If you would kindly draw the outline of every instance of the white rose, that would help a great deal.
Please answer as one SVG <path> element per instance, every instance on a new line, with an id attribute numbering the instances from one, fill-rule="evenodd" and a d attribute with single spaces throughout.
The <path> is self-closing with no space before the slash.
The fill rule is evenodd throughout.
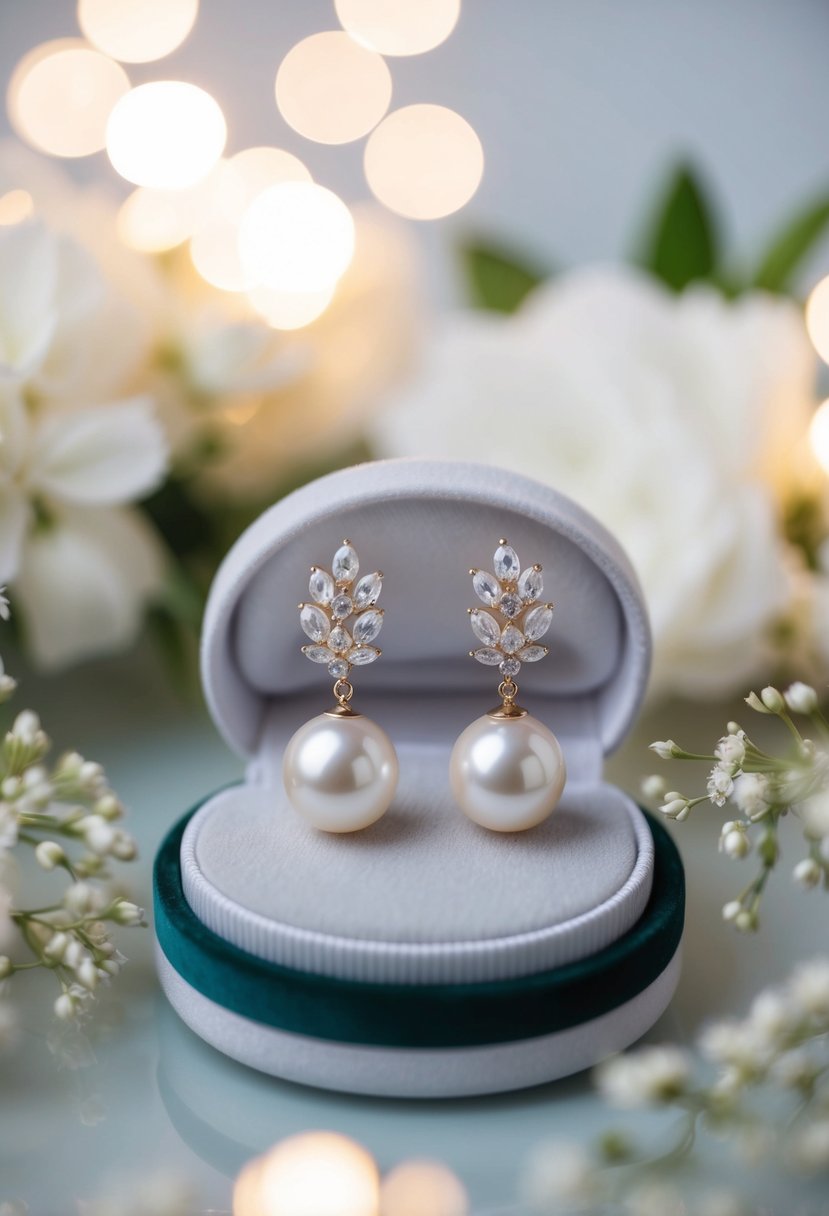
<path id="1" fill-rule="evenodd" d="M 420 372 L 378 419 L 374 435 L 382 454 L 456 457 L 500 464 L 554 485 L 584 505 L 620 537 L 640 575 L 650 607 L 655 637 L 655 687 L 705 696 L 728 692 L 748 681 L 767 658 L 771 626 L 791 602 L 790 553 L 780 534 L 776 494 L 787 478 L 787 453 L 804 432 L 811 407 L 815 362 L 799 311 L 793 303 L 757 294 L 728 303 L 715 290 L 697 286 L 677 297 L 631 269 L 610 267 L 573 271 L 535 292 L 515 316 L 470 312 L 443 322 Z"/>

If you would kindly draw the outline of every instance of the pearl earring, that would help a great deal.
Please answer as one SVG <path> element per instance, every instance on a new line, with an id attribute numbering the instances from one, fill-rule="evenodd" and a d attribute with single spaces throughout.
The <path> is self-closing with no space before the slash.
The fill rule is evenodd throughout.
<path id="1" fill-rule="evenodd" d="M 361 830 L 378 820 L 388 809 L 396 788 L 399 770 L 396 752 L 386 733 L 375 723 L 350 708 L 354 688 L 348 678 L 352 667 L 371 664 L 382 652 L 372 645 L 383 624 L 383 610 L 375 607 L 382 588 L 383 574 L 374 571 L 357 580 L 360 559 L 350 541 L 345 540 L 334 556 L 331 573 L 312 565 L 309 590 L 313 602 L 299 604 L 301 627 L 312 643 L 301 650 L 313 663 L 324 664 L 334 680 L 335 707 L 306 722 L 290 739 L 283 757 L 283 781 L 288 798 L 296 811 L 314 826 L 328 832 L 343 833 Z M 351 633 L 345 626 L 352 616 Z"/>
<path id="2" fill-rule="evenodd" d="M 468 609 L 472 630 L 483 645 L 469 654 L 485 666 L 497 666 L 503 678 L 498 689 L 503 703 L 469 725 L 458 737 L 450 759 L 450 779 L 454 797 L 468 818 L 488 829 L 505 832 L 526 830 L 544 821 L 556 807 L 567 779 L 562 750 L 553 732 L 516 703 L 518 687 L 515 681 L 523 663 L 539 661 L 549 652 L 539 641 L 551 625 L 553 604 L 537 603 L 543 590 L 542 567 L 536 564 L 521 572 L 517 553 L 503 538 L 494 556 L 494 574 L 472 568 L 473 586 L 478 598 L 498 615 L 479 609 Z"/>

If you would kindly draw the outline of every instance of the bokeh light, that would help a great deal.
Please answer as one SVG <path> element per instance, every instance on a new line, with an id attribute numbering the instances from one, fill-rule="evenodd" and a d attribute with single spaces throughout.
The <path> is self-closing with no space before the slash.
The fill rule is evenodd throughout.
<path id="1" fill-rule="evenodd" d="M 239 228 L 246 210 L 255 197 L 271 186 L 288 181 L 311 181 L 310 172 L 298 158 L 283 150 L 272 147 L 253 147 L 242 151 L 221 164 L 209 179 L 204 208 L 193 233 L 190 249 L 193 264 L 202 278 L 221 290 L 238 292 L 250 289 L 258 283 L 258 274 L 242 263 L 239 246 Z"/>
<path id="2" fill-rule="evenodd" d="M 192 30 L 198 11 L 198 0 L 78 0 L 77 16 L 80 27 L 87 39 L 103 52 L 115 59 L 132 63 L 143 63 L 162 58 L 178 47 Z"/>
<path id="3" fill-rule="evenodd" d="M 220 106 L 207 92 L 189 83 L 174 81 L 157 81 L 138 86 L 121 98 L 112 111 L 107 125 L 106 140 L 107 151 L 114 168 L 125 179 L 137 185 L 170 190 L 187 188 L 204 178 L 216 164 L 223 150 L 227 136 L 226 124 Z"/>
<path id="4" fill-rule="evenodd" d="M 12 226 L 22 222 L 31 216 L 34 211 L 34 202 L 30 193 L 23 189 L 15 188 L 0 196 L 0 226 Z"/>
<path id="5" fill-rule="evenodd" d="M 395 56 L 416 55 L 430 50 L 442 43 L 454 29 L 460 13 L 460 0 L 335 0 L 336 13 L 344 29 L 354 38 L 364 45 L 384 55 Z"/>
<path id="6" fill-rule="evenodd" d="M 294 330 L 302 328 L 316 320 L 323 314 L 331 302 L 336 291 L 333 284 L 329 289 L 310 293 L 282 292 L 263 286 L 256 287 L 247 293 L 251 305 L 260 317 L 272 328 L 282 330 Z"/>
<path id="7" fill-rule="evenodd" d="M 245 273 L 261 284 L 282 292 L 313 293 L 329 289 L 347 268 L 353 255 L 355 239 L 353 219 L 349 210 L 339 197 L 329 190 L 310 182 L 287 182 L 269 188 L 255 198 L 242 217 L 239 233 L 239 249 Z"/>
<path id="8" fill-rule="evenodd" d="M 377 198 L 392 210 L 410 219 L 430 220 L 448 215 L 462 207 L 475 193 L 483 174 L 483 151 L 476 132 L 460 115 L 448 108 L 429 104 L 417 104 L 397 110 L 384 119 L 372 133 L 366 145 L 364 163 L 368 184 Z"/>
<path id="9" fill-rule="evenodd" d="M 812 343 L 818 354 L 825 362 L 829 363 L 829 276 L 825 276 L 814 288 L 807 299 L 805 315 L 807 330 Z"/>
<path id="10" fill-rule="evenodd" d="M 369 1154 L 358 1144 L 339 1134 L 326 1132 L 308 1132 L 288 1138 L 258 1160 L 245 1167 L 239 1177 L 234 1191 L 233 1216 L 377 1216 L 379 1183 L 377 1167 Z"/>
<path id="11" fill-rule="evenodd" d="M 814 455 L 824 471 L 829 475 L 829 400 L 822 403 L 816 411 L 812 418 L 809 430 L 809 442 Z"/>
<path id="12" fill-rule="evenodd" d="M 120 65 L 79 39 L 59 39 L 37 46 L 20 60 L 11 77 L 7 92 L 7 109 L 12 126 L 23 139 L 39 150 L 56 156 L 72 158 L 90 155 L 105 147 L 107 124 L 114 106 L 129 90 L 129 79 Z"/>
<path id="13" fill-rule="evenodd" d="M 454 1173 L 441 1163 L 428 1160 L 410 1160 L 402 1163 L 391 1171 L 382 1182 L 380 1210 L 382 1216 L 467 1216 L 469 1209 L 468 1199 L 464 1188 Z"/>
<path id="14" fill-rule="evenodd" d="M 326 144 L 343 144 L 364 136 L 381 120 L 389 106 L 392 90 L 391 75 L 382 57 L 360 45 L 345 32 L 327 31 L 306 38 L 293 47 L 284 58 L 277 73 L 275 88 L 277 105 L 285 121 L 306 138 Z"/>
<path id="15" fill-rule="evenodd" d="M 195 231 L 204 202 L 207 178 L 205 182 L 187 190 L 169 191 L 138 187 L 124 202 L 119 211 L 117 221 L 118 235 L 124 244 L 141 252 L 158 253 L 174 248 L 188 239 Z"/>

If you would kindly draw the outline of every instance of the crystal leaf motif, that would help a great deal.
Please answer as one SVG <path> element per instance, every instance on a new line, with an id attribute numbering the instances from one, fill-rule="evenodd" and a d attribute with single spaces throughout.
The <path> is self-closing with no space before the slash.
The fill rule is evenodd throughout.
<path id="1" fill-rule="evenodd" d="M 500 651 L 491 647 L 483 647 L 472 652 L 474 658 L 479 662 L 488 666 L 496 666 L 502 661 L 504 657 Z"/>
<path id="2" fill-rule="evenodd" d="M 523 632 L 528 641 L 534 641 L 542 637 L 548 630 L 552 622 L 553 610 L 551 606 L 546 604 L 536 606 L 528 611 L 523 621 Z"/>
<path id="3" fill-rule="evenodd" d="M 495 618 L 488 613 L 475 609 L 470 614 L 470 623 L 475 636 L 486 646 L 497 646 L 500 640 L 501 632 L 499 625 Z"/>
<path id="4" fill-rule="evenodd" d="M 551 626 L 553 605 L 538 603 L 544 584 L 540 565 L 533 565 L 521 572 L 518 556 L 514 548 L 502 539 L 493 559 L 495 574 L 476 569 L 471 570 L 476 596 L 489 608 L 494 609 L 503 622 L 503 630 L 496 616 L 476 609 L 469 609 L 472 628 L 476 636 L 485 645 L 469 653 L 478 661 L 488 666 L 498 666 L 504 679 L 511 679 L 519 674 L 522 663 L 538 661 L 549 653 L 548 647 L 537 643 Z"/>
<path id="5" fill-rule="evenodd" d="M 302 653 L 313 662 L 319 664 L 328 663 L 332 658 L 332 651 L 326 646 L 318 645 L 312 646 L 302 646 Z"/>
<path id="6" fill-rule="evenodd" d="M 543 590 L 543 579 L 541 569 L 536 566 L 531 566 L 523 571 L 518 581 L 518 592 L 522 600 L 526 603 L 533 603 L 538 600 Z"/>
<path id="7" fill-rule="evenodd" d="M 488 606 L 495 606 L 501 594 L 501 588 L 496 578 L 491 574 L 482 570 L 476 570 L 473 575 L 473 589 L 480 600 Z"/>
<path id="8" fill-rule="evenodd" d="M 369 646 L 361 646 L 352 649 L 348 653 L 348 658 L 349 662 L 357 666 L 366 665 L 375 661 L 379 656 L 381 652 L 376 648 Z"/>
<path id="9" fill-rule="evenodd" d="M 513 655 L 523 647 L 525 643 L 525 639 L 521 631 L 512 624 L 508 624 L 504 629 L 501 635 L 500 644 L 501 650 L 508 655 Z"/>
<path id="10" fill-rule="evenodd" d="M 379 598 L 382 588 L 382 575 L 379 571 L 362 576 L 354 589 L 353 598 L 354 608 L 359 611 L 374 606 Z"/>
<path id="11" fill-rule="evenodd" d="M 369 609 L 356 618 L 353 627 L 354 642 L 361 646 L 371 643 L 379 634 L 383 623 L 383 615 L 382 610 Z"/>
<path id="12" fill-rule="evenodd" d="M 515 550 L 509 545 L 505 543 L 498 546 L 494 556 L 494 570 L 497 578 L 503 582 L 513 582 L 518 579 L 520 571 L 519 559 Z"/>
<path id="13" fill-rule="evenodd" d="M 334 580 L 328 572 L 317 567 L 312 567 L 309 583 L 309 594 L 316 603 L 326 605 L 330 603 L 335 593 L 335 587 Z"/>
<path id="14" fill-rule="evenodd" d="M 301 607 L 300 618 L 301 627 L 305 633 L 313 642 L 320 643 L 328 639 L 330 628 L 330 623 L 328 618 L 321 608 L 313 604 L 306 604 Z"/>
<path id="15" fill-rule="evenodd" d="M 332 565 L 332 573 L 335 580 L 339 583 L 349 583 L 356 578 L 359 570 L 359 559 L 356 551 L 350 542 L 345 541 L 335 554 Z"/>
<path id="16" fill-rule="evenodd" d="M 352 639 L 347 630 L 339 623 L 330 633 L 328 639 L 328 645 L 332 651 L 339 655 L 349 650 L 352 645 Z"/>

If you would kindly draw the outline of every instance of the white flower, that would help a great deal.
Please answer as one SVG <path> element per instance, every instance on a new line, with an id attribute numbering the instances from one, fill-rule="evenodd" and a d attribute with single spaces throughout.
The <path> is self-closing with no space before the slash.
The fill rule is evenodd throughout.
<path id="1" fill-rule="evenodd" d="M 659 758 L 667 760 L 673 758 L 681 754 L 681 750 L 678 746 L 672 739 L 662 741 L 656 741 L 648 745 L 649 749 L 655 752 Z"/>
<path id="2" fill-rule="evenodd" d="M 742 905 L 739 900 L 733 900 L 728 902 L 723 906 L 722 913 L 723 919 L 727 922 L 734 922 L 742 910 Z"/>
<path id="3" fill-rule="evenodd" d="M 596 1077 L 598 1088 L 609 1103 L 622 1108 L 631 1108 L 670 1101 L 684 1091 L 690 1076 L 690 1058 L 687 1052 L 675 1047 L 667 1046 L 648 1048 L 611 1058 L 598 1067 Z"/>
<path id="4" fill-rule="evenodd" d="M 818 707 L 818 699 L 815 689 L 801 681 L 796 681 L 784 692 L 785 702 L 791 711 L 807 715 L 813 713 Z"/>
<path id="5" fill-rule="evenodd" d="M 562 1205 L 576 1205 L 588 1202 L 596 1184 L 596 1170 L 585 1148 L 577 1142 L 556 1141 L 537 1145 L 532 1151 L 521 1176 L 522 1197 L 528 1206 L 542 1212 L 556 1211 Z"/>
<path id="6" fill-rule="evenodd" d="M 792 873 L 792 877 L 795 882 L 806 889 L 810 889 L 815 887 L 820 883 L 822 876 L 822 870 L 819 864 L 812 858 L 805 858 L 796 864 Z"/>
<path id="7" fill-rule="evenodd" d="M 666 794 L 667 786 L 665 779 L 659 775 L 650 775 L 642 780 L 641 787 L 643 796 L 650 800 L 656 800 L 661 798 Z"/>
<path id="8" fill-rule="evenodd" d="M 66 856 L 62 847 L 56 841 L 48 840 L 40 842 L 35 849 L 35 853 L 38 864 L 45 870 L 49 871 L 53 870 L 56 866 L 61 864 L 66 860 Z"/>
<path id="9" fill-rule="evenodd" d="M 785 700 L 779 690 L 771 686 L 766 686 L 761 692 L 760 699 L 767 710 L 771 713 L 778 714 L 784 712 L 786 708 Z"/>
<path id="10" fill-rule="evenodd" d="M 762 1076 L 773 1058 L 774 1050 L 765 1032 L 758 1033 L 751 1023 L 733 1020 L 714 1023 L 706 1028 L 700 1037 L 699 1046 L 703 1055 L 714 1062 L 727 1066 L 735 1071 L 734 1075 L 741 1080 L 749 1080 Z"/>
<path id="11" fill-rule="evenodd" d="M 721 737 L 713 752 L 723 768 L 728 767 L 733 776 L 734 771 L 742 765 L 745 757 L 745 733 L 742 729 Z"/>
<path id="12" fill-rule="evenodd" d="M 707 791 L 709 799 L 714 805 L 723 806 L 734 790 L 734 783 L 731 773 L 727 768 L 718 765 L 713 768 L 707 783 Z"/>
<path id="13" fill-rule="evenodd" d="M 0 429 L 5 441 L 0 447 L 0 578 L 11 580 L 23 613 L 33 654 L 44 666 L 55 667 L 83 657 L 123 647 L 137 632 L 147 598 L 158 589 L 163 569 L 159 546 L 148 524 L 124 505 L 154 488 L 165 470 L 166 450 L 162 433 L 145 398 L 88 410 L 47 414 L 30 411 L 17 394 L 0 396 Z"/>
<path id="14" fill-rule="evenodd" d="M 720 851 L 734 859 L 742 859 L 750 852 L 751 842 L 747 832 L 747 825 L 739 821 L 728 821 L 722 827 L 718 846 Z"/>
<path id="15" fill-rule="evenodd" d="M 788 987 L 789 994 L 797 1007 L 807 1016 L 823 1019 L 829 1017 L 829 959 L 818 958 L 799 965 L 794 972 Z"/>
<path id="16" fill-rule="evenodd" d="M 600 267 L 571 271 L 533 293 L 514 317 L 472 312 L 443 322 L 419 374 L 377 419 L 375 431 L 381 453 L 475 459 L 515 469 L 568 493 L 604 521 L 626 546 L 643 583 L 655 630 L 655 686 L 705 696 L 728 692 L 762 668 L 768 655 L 770 629 L 792 602 L 794 563 L 779 526 L 779 493 L 792 475 L 787 455 L 804 434 L 814 402 L 815 357 L 807 339 L 801 310 L 790 301 L 754 293 L 729 302 L 713 289 L 697 285 L 677 296 L 632 269 Z"/>
<path id="17" fill-rule="evenodd" d="M 0 850 L 13 848 L 17 844 L 18 832 L 18 819 L 14 809 L 8 802 L 0 801 Z"/>
<path id="18" fill-rule="evenodd" d="M 829 837 L 829 787 L 815 794 L 798 808 L 798 812 L 803 823 L 805 836 L 813 840 L 819 840 Z"/>
<path id="19" fill-rule="evenodd" d="M 771 794 L 769 780 L 764 776 L 757 773 L 746 773 L 737 777 L 734 783 L 733 799 L 740 811 L 750 819 L 762 816 L 769 808 Z"/>
<path id="20" fill-rule="evenodd" d="M 660 812 L 668 818 L 680 822 L 687 818 L 690 809 L 688 800 L 680 796 L 670 796 L 670 793 L 665 795 L 666 800 L 664 804 L 659 807 Z"/>

